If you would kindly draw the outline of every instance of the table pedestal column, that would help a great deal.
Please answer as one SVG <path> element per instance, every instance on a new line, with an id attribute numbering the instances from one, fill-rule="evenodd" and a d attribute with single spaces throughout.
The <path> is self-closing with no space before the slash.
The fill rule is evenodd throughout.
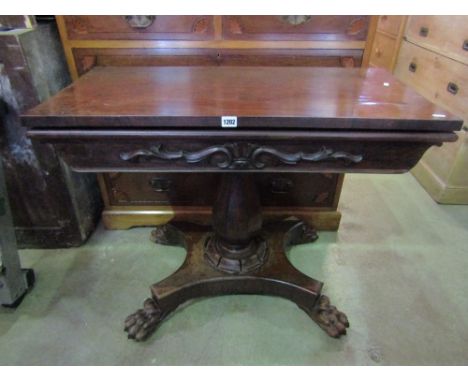
<path id="1" fill-rule="evenodd" d="M 314 230 L 301 222 L 279 222 L 263 227 L 259 200 L 252 174 L 230 173 L 224 175 L 216 202 L 213 208 L 213 232 L 208 232 L 200 226 L 187 225 L 158 227 L 154 233 L 154 239 L 158 244 L 184 246 L 187 251 L 187 256 L 183 264 L 175 273 L 151 287 L 152 297 L 146 300 L 143 307 L 127 318 L 125 322 L 125 330 L 130 338 L 141 341 L 149 337 L 166 317 L 181 304 L 191 299 L 199 297 L 233 294 L 249 294 L 272 295 L 286 298 L 293 301 L 301 308 L 324 330 L 332 337 L 339 337 L 346 333 L 346 329 L 349 325 L 346 316 L 332 305 L 327 297 L 321 294 L 322 283 L 305 275 L 292 266 L 285 254 L 291 246 L 313 241 L 318 238 Z"/>

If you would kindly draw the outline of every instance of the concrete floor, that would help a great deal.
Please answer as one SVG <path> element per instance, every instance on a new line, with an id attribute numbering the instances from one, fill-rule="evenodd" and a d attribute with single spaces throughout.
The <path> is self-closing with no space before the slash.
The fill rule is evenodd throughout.
<path id="1" fill-rule="evenodd" d="M 184 250 L 153 245 L 149 240 L 150 227 L 123 231 L 105 231 L 101 226 L 83 247 L 65 250 L 21 250 L 22 266 L 34 268 L 37 278 L 36 286 L 16 311 L 0 308 L 0 365 L 332 365 L 429 365 L 468 364 L 468 206 L 437 205 L 410 175 L 349 175 L 345 180 L 340 207 L 343 217 L 339 232 L 321 232 L 317 243 L 297 247 L 290 252 L 290 260 L 302 271 L 325 282 L 324 291 L 340 309 L 346 312 L 351 323 L 348 335 L 339 340 L 327 337 L 304 313 L 288 300 L 265 296 L 231 296 L 201 299 L 182 307 L 145 343 L 135 343 L 127 339 L 122 330 L 123 319 L 137 308 L 149 294 L 148 285 L 170 274 L 183 262 Z"/>

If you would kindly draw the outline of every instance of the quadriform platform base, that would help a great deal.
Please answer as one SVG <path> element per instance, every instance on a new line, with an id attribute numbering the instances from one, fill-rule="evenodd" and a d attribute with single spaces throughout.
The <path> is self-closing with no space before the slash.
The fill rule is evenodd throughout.
<path id="1" fill-rule="evenodd" d="M 346 333 L 346 329 L 349 325 L 346 315 L 336 309 L 325 295 L 321 295 L 322 283 L 305 275 L 292 266 L 285 254 L 291 246 L 311 242 L 317 239 L 316 231 L 302 222 L 278 222 L 262 227 L 260 209 L 256 202 L 252 175 L 225 175 L 218 200 L 213 212 L 215 220 L 230 221 L 234 223 L 214 227 L 215 232 L 208 232 L 201 227 L 179 224 L 180 230 L 171 225 L 159 226 L 153 233 L 154 241 L 160 244 L 183 246 L 187 252 L 187 257 L 180 269 L 164 280 L 151 286 L 152 297 L 146 300 L 143 307 L 127 318 L 125 328 L 129 337 L 138 341 L 146 339 L 168 315 L 181 304 L 193 298 L 228 294 L 255 294 L 279 296 L 292 300 L 301 308 L 330 336 L 338 337 Z M 233 207 L 225 204 L 233 201 L 239 204 Z"/>
<path id="2" fill-rule="evenodd" d="M 174 220 L 154 232 L 154 241 L 168 245 L 184 245 L 188 255 L 182 267 L 171 276 L 151 286 L 151 295 L 142 308 L 127 318 L 125 328 L 129 337 L 139 341 L 148 337 L 164 319 L 182 303 L 196 297 L 226 294 L 267 294 L 286 298 L 296 303 L 330 336 L 341 337 L 349 325 L 346 316 L 332 305 L 326 296 L 321 295 L 322 283 L 303 274 L 287 261 L 286 252 L 289 246 L 315 240 L 317 236 L 313 229 L 300 221 L 263 222 L 255 176 L 260 173 L 402 173 L 411 169 L 430 146 L 456 140 L 455 130 L 461 129 L 462 121 L 429 102 L 396 80 L 390 73 L 380 69 L 233 67 L 105 67 L 95 68 L 57 95 L 21 116 L 23 123 L 31 128 L 29 134 L 36 144 L 51 144 L 64 165 L 81 172 L 130 172 L 221 173 L 222 179 L 216 186 L 218 195 L 213 207 L 212 227 L 176 226 Z"/>

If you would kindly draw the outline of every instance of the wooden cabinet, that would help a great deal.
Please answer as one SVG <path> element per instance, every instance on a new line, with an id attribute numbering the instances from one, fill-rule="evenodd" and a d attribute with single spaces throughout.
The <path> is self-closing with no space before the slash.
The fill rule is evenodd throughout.
<path id="1" fill-rule="evenodd" d="M 379 17 L 377 27 L 377 31 L 381 33 L 386 33 L 393 36 L 398 36 L 401 31 L 401 27 L 405 20 L 405 16 L 398 16 L 394 15 L 394 16 L 383 15 Z"/>
<path id="2" fill-rule="evenodd" d="M 364 54 L 371 23 L 371 16 L 347 16 L 58 16 L 57 20 L 70 71 L 74 79 L 96 66 L 171 66 L 175 65 L 278 66 L 299 66 L 358 67 L 364 64 L 368 55 Z M 171 176 L 159 173 L 147 174 L 103 174 L 100 178 L 101 188 L 106 207 L 103 215 L 106 228 L 126 228 L 136 225 L 158 224 L 165 222 L 168 214 L 176 214 L 197 220 L 209 218 L 213 197 L 218 181 L 214 175 L 200 174 L 189 177 Z M 313 222 L 318 229 L 337 229 L 340 218 L 337 208 L 343 177 L 339 174 L 312 174 L 285 178 L 275 176 L 259 177 L 258 183 L 265 213 L 270 216 L 295 215 Z"/>
<path id="3" fill-rule="evenodd" d="M 407 41 L 419 46 L 435 52 L 468 65 L 468 16 L 414 16 L 409 19 L 405 36 Z"/>
<path id="4" fill-rule="evenodd" d="M 466 45 L 468 38 L 468 16 L 411 16 L 408 21 L 405 38 L 402 44 L 395 73 L 402 81 L 412 86 L 421 94 L 433 102 L 438 104 L 467 121 L 468 117 L 468 51 Z M 443 203 L 468 204 L 468 141 L 465 125 L 465 130 L 458 133 L 459 137 L 457 142 L 447 143 L 440 147 L 431 148 L 412 171 L 415 176 L 436 201 Z"/>

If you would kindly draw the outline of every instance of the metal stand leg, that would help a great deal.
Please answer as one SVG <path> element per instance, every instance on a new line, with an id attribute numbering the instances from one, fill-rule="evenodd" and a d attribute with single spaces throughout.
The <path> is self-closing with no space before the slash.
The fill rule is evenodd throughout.
<path id="1" fill-rule="evenodd" d="M 27 291 L 33 286 L 35 277 L 32 269 L 21 269 L 20 261 L 17 250 L 16 241 L 6 187 L 3 171 L 3 163 L 0 157 L 0 305 L 8 307 L 15 307 L 19 305 Z"/>

